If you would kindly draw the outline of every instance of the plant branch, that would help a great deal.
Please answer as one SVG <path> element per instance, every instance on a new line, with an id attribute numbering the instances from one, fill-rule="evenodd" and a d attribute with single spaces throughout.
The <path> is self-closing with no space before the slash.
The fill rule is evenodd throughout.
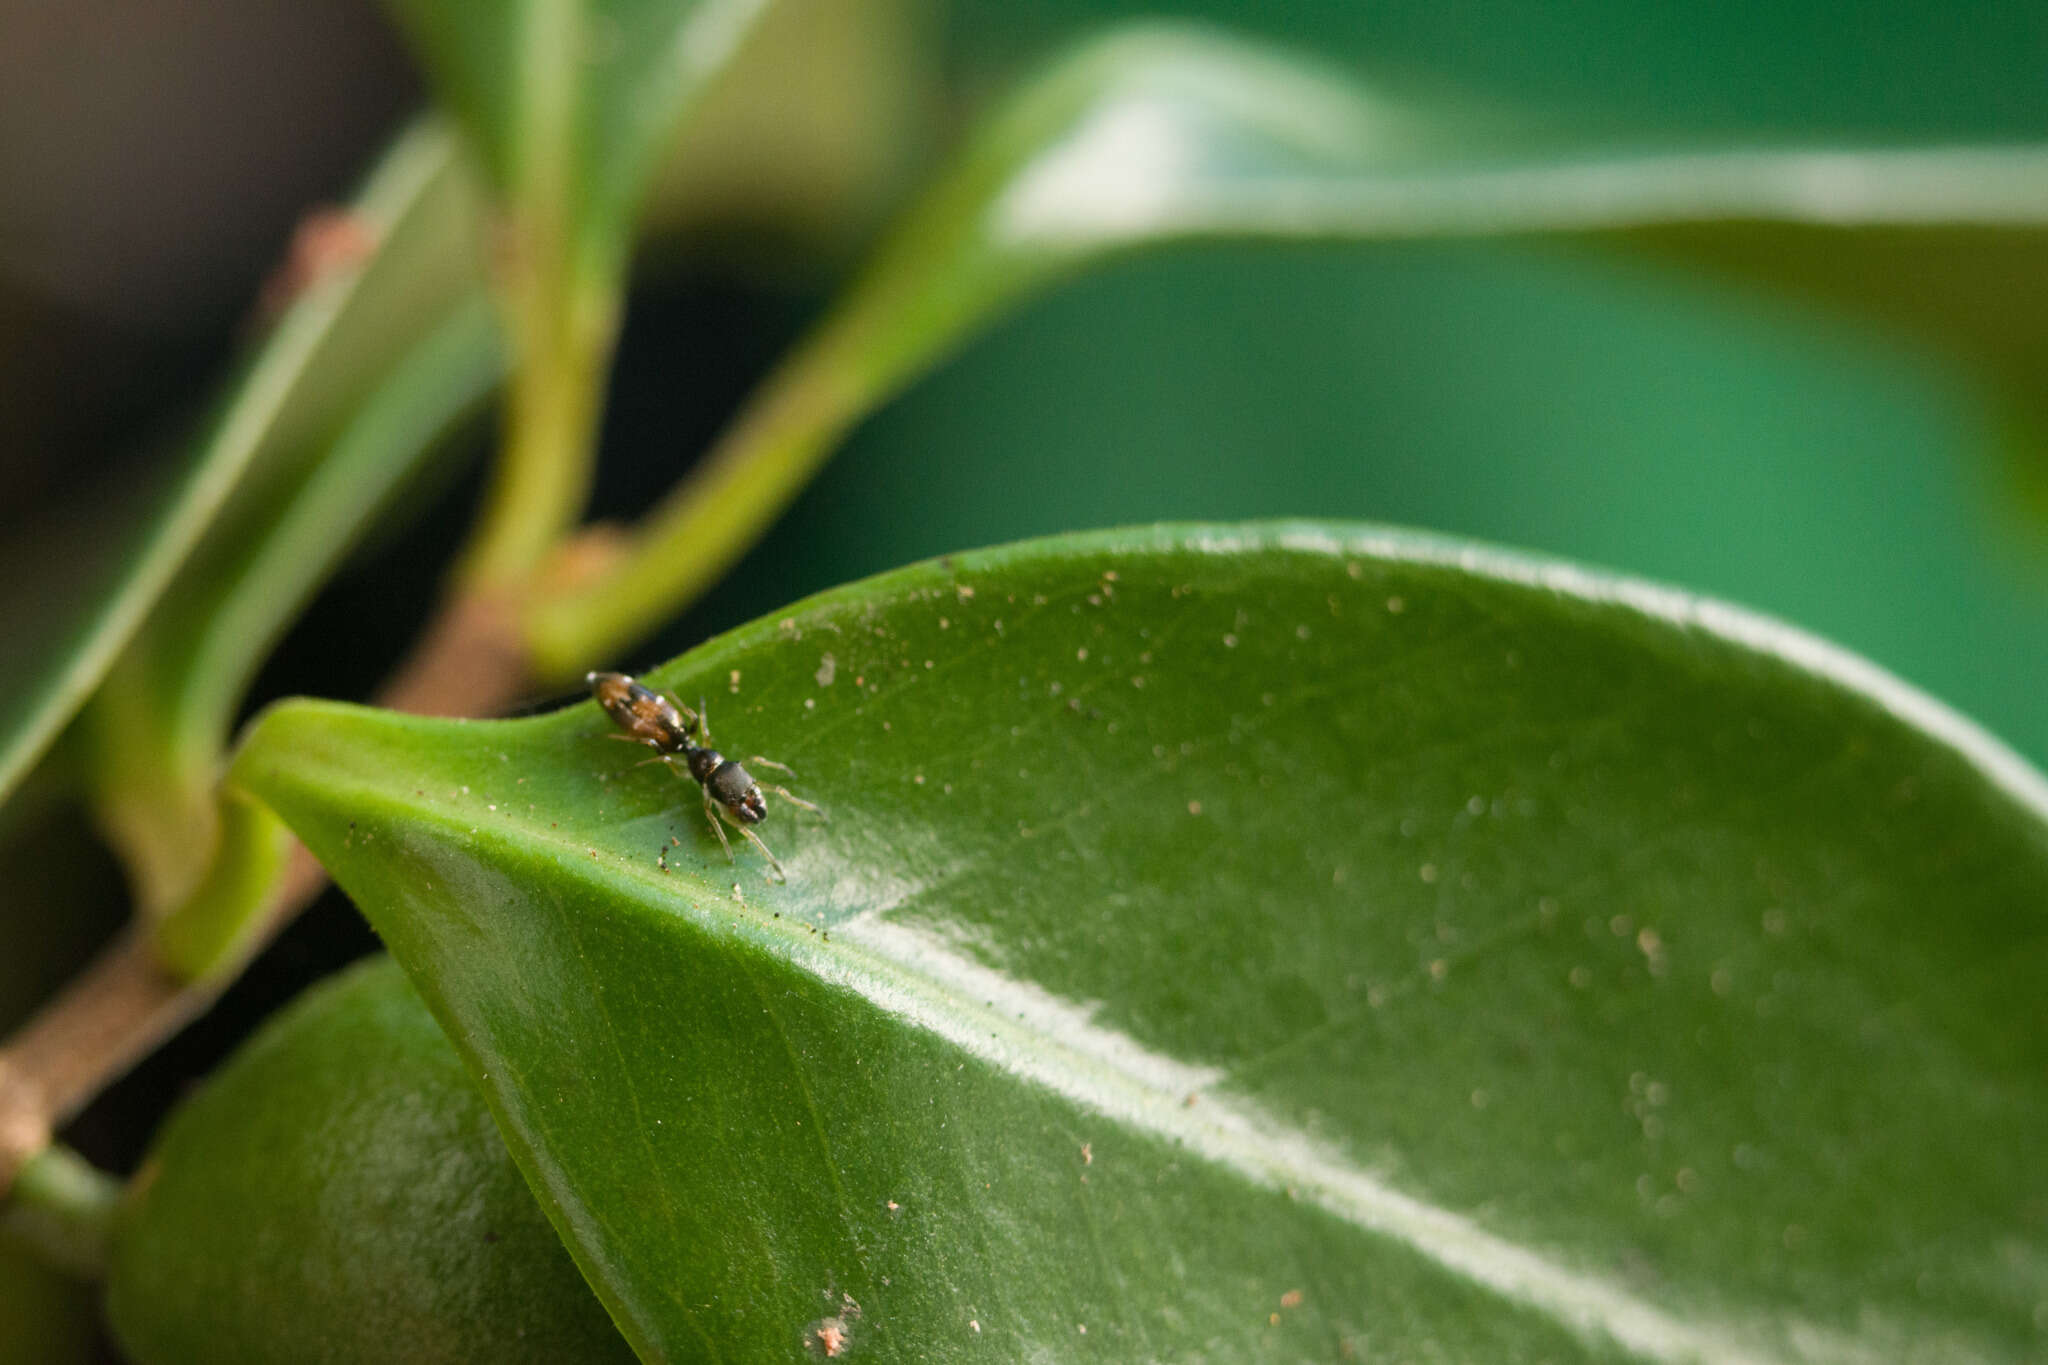
<path id="1" fill-rule="evenodd" d="M 695 599 L 756 542 L 763 531 L 811 480 L 851 425 L 872 405 L 878 385 L 842 362 L 843 339 L 830 329 L 773 375 L 713 448 L 620 545 L 591 543 L 588 559 L 600 566 L 595 573 L 566 574 L 536 584 L 524 617 L 524 634 L 536 677 L 557 680 L 595 660 L 608 659 Z M 593 528 L 578 539 L 617 536 L 611 528 Z"/>
<path id="2" fill-rule="evenodd" d="M 200 1011 L 214 994 L 173 977 L 155 959 L 150 926 L 137 922 L 125 929 L 80 976 L 15 1034 L 0 1055 L 0 1191 L 10 1189 L 29 1161 L 48 1148 L 55 1127 L 76 1113 L 107 1082 L 120 1075 Z"/>
<path id="3" fill-rule="evenodd" d="M 89 1101 L 211 1004 L 247 961 L 281 931 L 328 884 L 325 873 L 304 847 L 294 844 L 273 893 L 273 910 L 230 968 L 193 981 L 166 970 L 153 943 L 153 927 L 139 920 L 127 927 L 100 956 L 0 1048 L 0 1198 L 20 1180 L 34 1161 L 50 1149 L 53 1133 Z M 451 599 L 376 699 L 390 708 L 432 715 L 488 715 L 514 702 L 528 685 L 527 659 L 512 628 L 513 613 L 501 598 L 471 593 Z"/>
<path id="4" fill-rule="evenodd" d="M 498 457 L 477 527 L 457 569 L 457 582 L 480 591 L 497 592 L 520 585 L 561 541 L 581 514 L 590 481 L 605 378 L 616 332 L 617 290 L 609 284 L 561 281 L 552 271 L 507 281 L 506 298 L 517 363 L 506 397 L 506 443 Z"/>

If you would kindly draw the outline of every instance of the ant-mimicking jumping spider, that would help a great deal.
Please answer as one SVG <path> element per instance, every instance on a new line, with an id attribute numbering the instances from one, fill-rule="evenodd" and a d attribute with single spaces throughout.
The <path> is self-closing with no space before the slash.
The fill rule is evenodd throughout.
<path id="1" fill-rule="evenodd" d="M 729 759 L 711 747 L 707 706 L 701 701 L 696 711 L 620 672 L 590 672 L 585 678 L 600 706 L 624 732 L 609 737 L 647 745 L 657 752 L 653 760 L 673 769 L 679 759 L 686 774 L 700 785 L 706 816 L 730 861 L 735 858 L 721 820 L 729 822 L 761 851 L 780 880 L 787 880 L 781 865 L 753 828 L 768 816 L 763 788 L 739 760 Z M 802 809 L 823 815 L 819 807 L 792 794 L 783 786 L 766 787 Z M 757 755 L 746 762 L 789 774 L 788 766 Z"/>

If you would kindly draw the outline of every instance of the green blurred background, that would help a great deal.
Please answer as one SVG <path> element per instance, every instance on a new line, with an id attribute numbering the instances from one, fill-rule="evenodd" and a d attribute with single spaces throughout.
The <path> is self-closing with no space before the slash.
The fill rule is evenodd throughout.
<path id="1" fill-rule="evenodd" d="M 2048 760 L 2048 714 L 2036 682 L 2048 657 L 2048 531 L 2025 502 L 2015 443 L 1975 378 L 1908 342 L 1748 288 L 1654 262 L 1536 245 L 1190 249 L 1113 265 L 1026 307 L 872 421 L 738 576 L 629 663 L 643 663 L 799 594 L 923 555 L 1053 530 L 1180 516 L 1345 515 L 1426 526 L 1609 564 L 1758 606 L 1859 649 L 1983 721 L 2037 761 Z M 112 0 L 51 7 L 0 5 L 0 308 L 0 523 L 32 516 L 40 496 L 120 468 L 157 435 L 176 431 L 231 351 L 261 279 L 305 207 L 338 197 L 420 95 L 381 14 L 364 0 L 173 2 L 139 15 Z M 975 111 L 1036 62 L 1106 23 L 1157 14 L 1191 15 L 1320 54 L 1341 66 L 1609 132 L 1919 142 L 2040 138 L 2048 128 L 2048 11 L 1995 3 L 1787 3 L 1768 6 L 1203 0 L 1150 6 L 1101 0 L 911 0 L 931 46 L 906 58 L 903 79 L 938 81 L 913 152 L 928 168 Z M 598 510 L 628 516 L 675 478 L 760 370 L 820 304 L 851 248 L 737 271 L 661 250 L 627 325 Z M 270 672 L 265 689 L 357 694 L 372 683 L 415 622 L 335 633 L 316 616 Z M 332 610 L 351 614 L 421 576 L 468 514 L 466 486 L 329 595 Z"/>

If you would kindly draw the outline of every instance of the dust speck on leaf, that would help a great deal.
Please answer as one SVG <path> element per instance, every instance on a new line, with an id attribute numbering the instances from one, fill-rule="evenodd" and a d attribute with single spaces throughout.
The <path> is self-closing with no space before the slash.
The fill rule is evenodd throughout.
<path id="1" fill-rule="evenodd" d="M 836 676 L 836 658 L 830 651 L 822 655 L 821 661 L 813 676 L 818 686 L 827 687 L 832 685 Z"/>
<path id="2" fill-rule="evenodd" d="M 844 1317 L 832 1316 L 815 1321 L 806 1330 L 806 1346 L 813 1358 L 830 1359 L 843 1357 L 851 1345 L 851 1328 Z"/>

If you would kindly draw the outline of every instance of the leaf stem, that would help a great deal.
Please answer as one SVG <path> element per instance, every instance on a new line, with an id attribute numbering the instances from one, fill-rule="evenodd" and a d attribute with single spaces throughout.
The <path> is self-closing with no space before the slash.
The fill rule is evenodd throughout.
<path id="1" fill-rule="evenodd" d="M 812 477 L 871 399 L 869 384 L 823 356 L 826 347 L 812 347 L 796 356 L 764 387 L 714 447 L 643 521 L 622 551 L 592 557 L 608 563 L 600 573 L 556 588 L 541 584 L 523 614 L 523 625 L 536 676 L 553 680 L 607 659 L 696 597 L 742 555 Z"/>
<path id="2" fill-rule="evenodd" d="M 455 576 L 461 587 L 496 592 L 528 580 L 581 515 L 591 478 L 606 375 L 616 333 L 619 281 L 612 270 L 572 278 L 559 264 L 530 261 L 512 264 L 504 290 L 509 326 L 516 352 L 516 367 L 506 397 L 506 434 L 478 525 Z"/>
<path id="3" fill-rule="evenodd" d="M 122 1184 L 64 1146 L 49 1146 L 25 1163 L 6 1203 L 0 1210 L 0 1228 L 52 1265 L 85 1279 L 99 1279 L 106 1270 L 113 1221 L 121 1196 Z"/>
<path id="4" fill-rule="evenodd" d="M 499 267 L 501 296 L 514 346 L 515 370 L 507 395 L 505 440 L 479 525 L 456 573 L 459 585 L 491 591 L 514 588 L 529 579 L 580 517 L 590 480 L 605 377 L 616 334 L 627 254 L 623 243 L 600 244 L 576 229 L 573 202 L 589 189 L 576 183 L 576 93 L 587 39 L 581 7 L 569 0 L 538 0 L 525 8 L 518 54 L 520 92 L 515 158 L 508 168 L 508 213 Z"/>

